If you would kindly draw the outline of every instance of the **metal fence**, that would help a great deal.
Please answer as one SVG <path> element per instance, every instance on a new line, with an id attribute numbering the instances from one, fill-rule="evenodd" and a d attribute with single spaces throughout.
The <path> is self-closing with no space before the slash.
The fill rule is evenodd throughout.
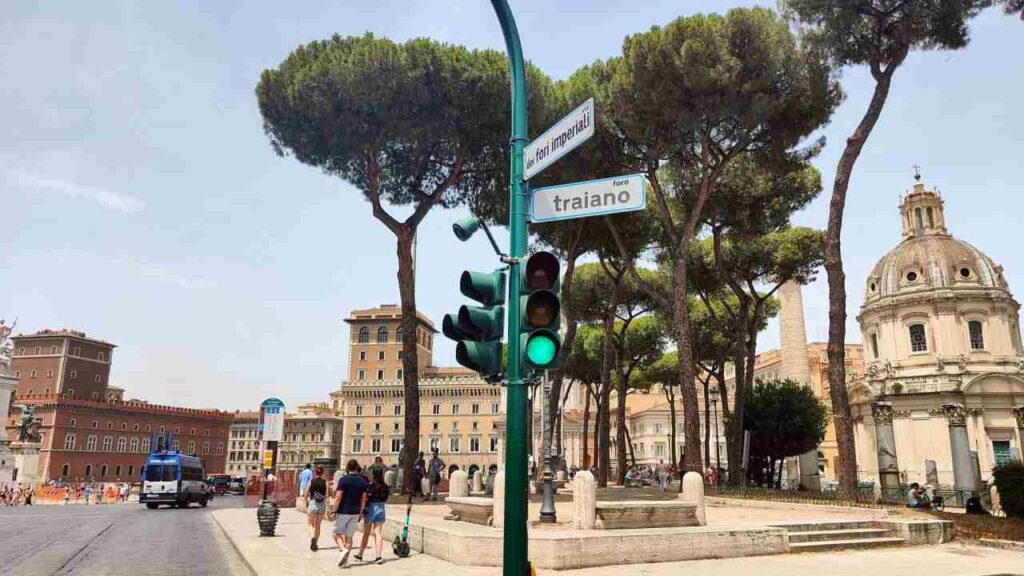
<path id="1" fill-rule="evenodd" d="M 706 485 L 704 494 L 711 496 L 785 502 L 873 508 L 882 508 L 907 505 L 910 485 L 903 485 L 894 489 L 877 489 L 873 483 L 861 483 L 855 494 L 841 493 L 833 487 L 818 491 L 785 488 L 781 489 L 761 487 L 738 487 L 722 485 Z M 988 491 L 976 492 L 960 491 L 950 488 L 941 488 L 930 491 L 930 498 L 940 497 L 943 505 L 953 507 L 963 507 L 969 497 L 977 496 L 984 511 L 992 512 L 992 503 Z"/>

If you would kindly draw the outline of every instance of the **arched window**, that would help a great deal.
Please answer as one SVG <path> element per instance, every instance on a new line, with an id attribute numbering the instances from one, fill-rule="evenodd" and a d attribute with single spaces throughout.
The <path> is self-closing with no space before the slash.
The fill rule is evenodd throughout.
<path id="1" fill-rule="evenodd" d="M 919 207 L 914 210 L 916 227 L 919 229 L 923 228 L 922 213 Z"/>
<path id="2" fill-rule="evenodd" d="M 113 436 L 104 436 L 102 447 L 103 451 L 108 452 L 112 450 L 113 444 Z"/>
<path id="3" fill-rule="evenodd" d="M 129 478 L 133 477 L 134 473 L 134 467 L 133 465 L 129 465 L 127 469 L 127 475 Z"/>
<path id="4" fill-rule="evenodd" d="M 912 352 L 924 352 L 928 349 L 924 324 L 915 324 L 910 326 L 909 327 L 909 334 Z"/>
<path id="5" fill-rule="evenodd" d="M 100 470 L 100 477 L 103 478 L 107 476 L 108 468 L 106 464 L 102 464 Z"/>
<path id="6" fill-rule="evenodd" d="M 366 326 L 359 329 L 358 343 L 369 343 L 369 330 Z"/>
<path id="7" fill-rule="evenodd" d="M 187 443 L 187 447 L 186 452 L 189 454 L 194 454 L 195 452 L 195 441 L 191 440 Z"/>
<path id="8" fill-rule="evenodd" d="M 95 451 L 97 447 L 97 437 L 94 435 L 90 435 L 87 440 L 86 450 L 91 451 Z"/>
<path id="9" fill-rule="evenodd" d="M 125 452 L 127 448 L 127 438 L 123 436 L 118 438 L 117 445 L 117 452 Z"/>
<path id="10" fill-rule="evenodd" d="M 142 452 L 146 453 L 150 452 L 151 446 L 151 438 L 147 437 L 146 437 L 142 439 Z"/>
<path id="11" fill-rule="evenodd" d="M 66 479 L 69 477 L 70 473 L 70 463 L 66 463 L 62 465 L 61 474 L 62 478 Z"/>
<path id="12" fill-rule="evenodd" d="M 139 438 L 137 437 L 132 437 L 130 441 L 130 452 L 138 452 L 139 448 Z M 130 471 L 129 474 L 130 476 Z"/>
<path id="13" fill-rule="evenodd" d="M 87 478 L 92 476 L 92 465 L 88 463 L 85 467 L 84 474 Z"/>
<path id="14" fill-rule="evenodd" d="M 871 349 L 873 358 L 876 359 L 879 357 L 878 350 L 878 337 L 876 333 L 871 333 L 870 336 Z"/>
<path id="15" fill-rule="evenodd" d="M 389 332 L 387 327 L 382 326 L 377 329 L 377 343 L 387 343 L 388 341 Z"/>
<path id="16" fill-rule="evenodd" d="M 935 228 L 934 219 L 934 215 L 932 207 L 927 207 L 926 212 L 927 220 L 929 228 Z"/>
<path id="17" fill-rule="evenodd" d="M 404 330 L 403 329 L 400 325 L 396 332 L 396 342 L 402 343 L 404 335 Z"/>
<path id="18" fill-rule="evenodd" d="M 984 349 L 983 327 L 981 321 L 973 320 L 968 322 L 970 345 L 972 350 L 980 350 Z"/>
<path id="19" fill-rule="evenodd" d="M 68 433 L 65 438 L 64 449 L 67 450 L 75 450 L 75 433 Z"/>
<path id="20" fill-rule="evenodd" d="M 115 466 L 115 470 L 114 475 L 119 478 L 121 475 L 121 465 L 119 464 Z"/>

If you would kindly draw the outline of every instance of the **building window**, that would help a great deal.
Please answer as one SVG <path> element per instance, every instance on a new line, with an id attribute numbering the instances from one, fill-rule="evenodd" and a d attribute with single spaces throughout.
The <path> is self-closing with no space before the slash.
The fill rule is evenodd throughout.
<path id="1" fill-rule="evenodd" d="M 970 344 L 972 350 L 980 350 L 984 349 L 984 340 L 983 336 L 982 323 L 976 320 L 968 321 Z"/>
<path id="2" fill-rule="evenodd" d="M 122 422 L 121 426 L 121 430 L 127 430 L 127 424 L 126 422 Z"/>
<path id="3" fill-rule="evenodd" d="M 359 343 L 369 343 L 369 330 L 366 326 L 359 329 L 358 340 Z"/>
<path id="4" fill-rule="evenodd" d="M 396 331 L 396 342 L 402 343 L 404 335 L 404 330 L 403 329 L 400 325 Z"/>
<path id="5" fill-rule="evenodd" d="M 71 398 L 74 398 L 75 394 L 75 390 L 73 389 L 68 389 L 66 393 L 67 396 Z"/>
<path id="6" fill-rule="evenodd" d="M 376 433 L 380 433 L 381 431 L 381 425 L 379 422 L 375 422 L 377 423 L 374 423 L 374 432 Z"/>
<path id="7" fill-rule="evenodd" d="M 476 403 L 475 403 L 471 405 L 471 412 L 474 416 L 475 415 L 479 414 L 480 410 L 480 405 Z"/>
<path id="8" fill-rule="evenodd" d="M 479 427 L 478 423 L 477 421 L 473 421 L 471 425 L 471 429 L 474 431 L 477 431 Z"/>
<path id="9" fill-rule="evenodd" d="M 926 212 L 927 220 L 929 228 L 934 228 L 934 213 L 932 207 L 927 207 Z"/>
<path id="10" fill-rule="evenodd" d="M 193 440 L 189 440 L 186 446 L 186 452 L 189 454 L 194 454 L 195 452 L 195 441 Z"/>
<path id="11" fill-rule="evenodd" d="M 57 346 L 51 346 L 51 354 L 57 354 Z"/>
<path id="12" fill-rule="evenodd" d="M 435 422 L 432 423 L 432 431 L 436 432 L 439 431 L 439 423 L 435 421 Z"/>
<path id="13" fill-rule="evenodd" d="M 1009 464 L 1011 460 L 1010 448 L 1010 444 L 1009 440 L 1000 440 L 1002 441 L 993 440 L 992 444 L 994 460 L 996 465 L 1000 465 Z"/>
<path id="14" fill-rule="evenodd" d="M 871 333 L 869 339 L 870 337 L 870 342 L 872 357 L 876 359 L 879 357 L 878 348 L 878 337 L 876 333 Z"/>
<path id="15" fill-rule="evenodd" d="M 37 376 L 37 371 L 35 370 L 31 370 L 30 375 L 31 378 L 36 378 Z"/>
<path id="16" fill-rule="evenodd" d="M 129 465 L 127 469 L 127 475 L 130 479 L 134 474 L 134 467 L 133 465 Z"/>
<path id="17" fill-rule="evenodd" d="M 115 470 L 115 472 L 114 476 L 119 478 L 121 474 L 121 465 L 116 465 Z"/>
<path id="18" fill-rule="evenodd" d="M 107 475 L 108 470 L 108 466 L 105 464 L 103 464 L 100 469 L 100 477 L 104 479 Z"/>
<path id="19" fill-rule="evenodd" d="M 97 359 L 100 361 L 105 361 L 105 353 L 101 351 L 97 353 Z"/>
<path id="20" fill-rule="evenodd" d="M 355 407 L 355 415 L 358 416 L 362 416 L 363 414 L 363 405 L 359 404 L 358 403 Z"/>
<path id="21" fill-rule="evenodd" d="M 915 324 L 908 327 L 912 352 L 923 352 L 927 351 L 927 343 L 925 331 L 925 326 L 922 324 Z"/>
<path id="22" fill-rule="evenodd" d="M 375 405 L 374 408 L 374 416 L 382 416 L 383 405 Z"/>
<path id="23" fill-rule="evenodd" d="M 190 435 L 196 435 L 196 430 L 195 428 L 191 428 L 190 431 Z"/>
<path id="24" fill-rule="evenodd" d="M 136 431 L 136 433 L 139 429 L 139 424 L 135 423 L 133 427 L 133 431 Z"/>
<path id="25" fill-rule="evenodd" d="M 42 348 L 40 346 L 36 346 L 38 347 L 35 347 L 35 355 L 41 355 Z"/>
<path id="26" fill-rule="evenodd" d="M 127 448 L 127 437 L 122 436 L 118 438 L 117 447 L 117 452 L 125 452 Z"/>
<path id="27" fill-rule="evenodd" d="M 49 378 L 52 378 L 53 376 L 53 371 L 51 370 L 47 370 L 47 374 L 45 375 Z"/>
<path id="28" fill-rule="evenodd" d="M 460 438 L 456 436 L 457 437 L 449 437 L 449 452 L 454 453 L 458 453 L 460 450 Z"/>
<path id="29" fill-rule="evenodd" d="M 73 350 L 73 355 L 78 356 L 82 355 L 81 354 L 81 348 L 79 347 L 75 347 Z"/>
<path id="30" fill-rule="evenodd" d="M 393 425 L 393 431 L 395 432 L 399 432 L 400 428 L 400 424 L 398 422 L 394 422 Z"/>
<path id="31" fill-rule="evenodd" d="M 61 476 L 63 479 L 67 479 L 69 477 L 70 473 L 70 465 L 69 463 L 65 463 L 62 467 L 61 472 Z"/>
<path id="32" fill-rule="evenodd" d="M 451 423 L 451 429 L 453 432 L 457 432 L 459 429 L 458 423 L 459 422 L 455 421 Z"/>
<path id="33" fill-rule="evenodd" d="M 456 403 L 452 404 L 451 411 L 452 415 L 458 415 L 460 412 L 460 405 Z"/>
<path id="34" fill-rule="evenodd" d="M 402 369 L 397 369 L 396 372 L 396 379 L 400 380 L 404 378 L 404 370 Z"/>
<path id="35" fill-rule="evenodd" d="M 491 410 L 492 414 L 498 414 L 500 410 L 500 405 L 498 402 L 494 402 L 491 406 Z"/>
<path id="36" fill-rule="evenodd" d="M 380 326 L 377 331 L 377 343 L 387 343 L 389 334 L 387 326 Z"/>
<path id="37" fill-rule="evenodd" d="M 86 450 L 89 451 L 95 451 L 97 448 L 97 435 L 91 435 L 87 437 Z"/>
<path id="38" fill-rule="evenodd" d="M 355 431 L 356 433 L 360 433 L 362 431 L 362 427 L 361 429 L 362 424 L 358 422 L 355 425 Z"/>
<path id="39" fill-rule="evenodd" d="M 494 453 L 498 451 L 498 437 L 489 437 L 489 452 Z"/>
<path id="40" fill-rule="evenodd" d="M 75 450 L 75 433 L 68 433 L 65 437 L 64 450 Z"/>
<path id="41" fill-rule="evenodd" d="M 356 454 L 361 453 L 362 445 L 362 438 L 352 438 L 352 452 Z"/>
<path id="42" fill-rule="evenodd" d="M 469 443 L 469 451 L 472 453 L 479 453 L 480 449 L 480 439 L 476 437 L 471 437 Z"/>
<path id="43" fill-rule="evenodd" d="M 98 422 L 97 420 L 93 420 L 91 424 L 91 428 L 93 429 L 97 429 L 98 427 Z"/>
<path id="44" fill-rule="evenodd" d="M 94 382 L 98 383 L 101 382 L 101 377 L 98 373 L 97 375 L 94 375 Z"/>
<path id="45" fill-rule="evenodd" d="M 70 379 L 77 379 L 77 371 L 73 370 L 70 373 Z"/>
<path id="46" fill-rule="evenodd" d="M 130 441 L 130 452 L 138 452 L 139 448 L 139 438 L 137 437 L 132 437 Z"/>
<path id="47" fill-rule="evenodd" d="M 76 425 L 76 420 L 75 418 L 71 418 L 69 421 L 69 427 L 74 428 Z"/>
<path id="48" fill-rule="evenodd" d="M 102 449 L 105 452 L 111 452 L 113 445 L 113 436 L 105 436 L 103 440 Z"/>
<path id="49" fill-rule="evenodd" d="M 378 352 L 378 360 L 383 361 L 385 360 L 385 353 L 383 350 Z"/>
<path id="50" fill-rule="evenodd" d="M 365 361 L 366 359 L 366 352 L 364 351 L 360 351 L 359 354 L 359 360 L 361 361 Z"/>
<path id="51" fill-rule="evenodd" d="M 382 452 L 382 438 L 373 438 L 371 441 L 371 452 L 376 454 Z"/>
<path id="52" fill-rule="evenodd" d="M 384 378 L 384 370 L 382 369 L 378 369 L 377 372 L 377 379 L 379 380 L 383 380 Z"/>
<path id="53" fill-rule="evenodd" d="M 365 370 L 361 369 L 357 371 L 357 380 L 364 380 L 365 378 Z"/>
<path id="54" fill-rule="evenodd" d="M 401 450 L 401 438 L 391 438 L 391 453 L 399 453 Z"/>
<path id="55" fill-rule="evenodd" d="M 435 415 L 440 415 L 441 411 L 441 405 L 438 403 L 434 403 L 432 406 L 432 414 Z"/>
<path id="56" fill-rule="evenodd" d="M 922 216 L 922 212 L 919 207 L 914 209 L 916 227 L 919 229 L 923 228 Z"/>
<path id="57" fill-rule="evenodd" d="M 142 452 L 147 453 L 149 453 L 151 448 L 151 438 L 147 437 L 146 437 L 142 439 Z"/>
<path id="58" fill-rule="evenodd" d="M 210 453 L 210 445 L 209 441 L 204 441 L 202 445 L 202 452 L 205 456 L 206 455 Z M 194 443 L 191 443 L 193 448 L 194 450 Z"/>
<path id="59" fill-rule="evenodd" d="M 396 416 L 400 416 L 402 413 L 402 408 L 401 404 L 394 404 L 393 409 L 393 415 Z"/>
<path id="60" fill-rule="evenodd" d="M 110 430 L 114 429 L 113 428 L 113 423 L 112 421 L 108 421 L 107 425 L 107 429 Z"/>

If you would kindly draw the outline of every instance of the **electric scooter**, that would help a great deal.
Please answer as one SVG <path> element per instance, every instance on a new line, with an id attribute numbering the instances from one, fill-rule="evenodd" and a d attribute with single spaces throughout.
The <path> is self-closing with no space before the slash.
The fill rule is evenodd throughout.
<path id="1" fill-rule="evenodd" d="M 393 552 L 400 558 L 407 558 L 410 554 L 410 546 L 408 541 L 409 527 L 412 505 L 412 494 L 410 490 L 405 520 L 403 529 L 401 535 L 396 535 L 393 544 Z"/>

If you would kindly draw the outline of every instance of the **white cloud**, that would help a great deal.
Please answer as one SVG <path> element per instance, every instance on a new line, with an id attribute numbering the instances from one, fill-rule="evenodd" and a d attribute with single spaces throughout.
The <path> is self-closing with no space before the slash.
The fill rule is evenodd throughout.
<path id="1" fill-rule="evenodd" d="M 86 199 L 97 203 L 107 208 L 130 214 L 139 212 L 145 208 L 145 203 L 140 199 L 106 189 L 84 185 L 62 179 L 42 177 L 19 171 L 13 171 L 9 173 L 15 184 L 21 186 L 58 192 L 70 197 Z"/>

